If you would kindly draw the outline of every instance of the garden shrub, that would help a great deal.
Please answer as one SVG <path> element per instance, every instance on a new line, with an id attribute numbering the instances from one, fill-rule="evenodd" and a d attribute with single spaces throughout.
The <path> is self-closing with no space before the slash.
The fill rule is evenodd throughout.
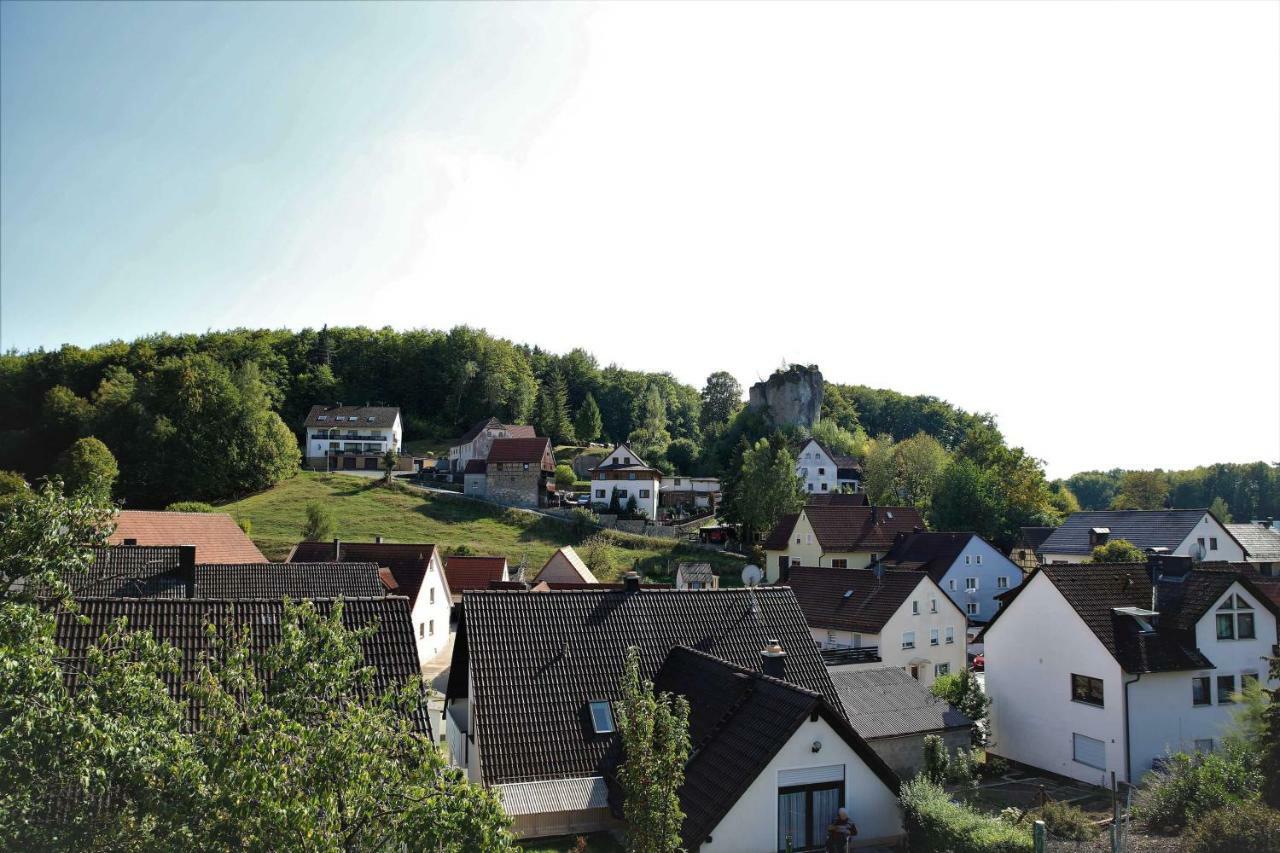
<path id="1" fill-rule="evenodd" d="M 1074 805 L 1064 802 L 1050 801 L 1031 814 L 1031 820 L 1043 820 L 1049 833 L 1058 838 L 1081 841 L 1092 840 L 1098 833 L 1098 828 L 1084 811 Z"/>
<path id="2" fill-rule="evenodd" d="M 922 777 L 903 784 L 900 793 L 911 849 L 915 853 L 1028 853 L 1034 849 L 1030 829 L 1010 825 L 998 818 L 981 814 L 951 799 L 940 786 Z"/>
<path id="3" fill-rule="evenodd" d="M 212 505 L 206 502 L 198 501 L 180 501 L 168 504 L 165 508 L 166 512 L 208 513 L 213 513 L 218 511 Z"/>
<path id="4" fill-rule="evenodd" d="M 1237 747 L 1230 747 L 1219 753 L 1190 755 L 1179 753 L 1170 756 L 1164 769 L 1148 774 L 1135 800 L 1133 814 L 1150 828 L 1162 831 L 1179 832 L 1186 826 L 1193 825 L 1211 813 L 1226 806 L 1257 798 L 1263 781 L 1256 754 Z"/>
<path id="5" fill-rule="evenodd" d="M 1215 810 L 1196 823 L 1187 835 L 1186 840 L 1190 853 L 1239 853 L 1250 851 L 1275 853 L 1280 850 L 1280 812 L 1257 802 L 1246 801 Z"/>

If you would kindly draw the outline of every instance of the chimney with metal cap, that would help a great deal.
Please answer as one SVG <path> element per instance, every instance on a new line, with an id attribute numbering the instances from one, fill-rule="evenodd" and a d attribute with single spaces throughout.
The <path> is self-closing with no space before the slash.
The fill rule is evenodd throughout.
<path id="1" fill-rule="evenodd" d="M 333 558 L 335 562 L 339 562 L 341 559 L 341 542 L 339 538 L 335 538 L 333 541 Z"/>
<path id="2" fill-rule="evenodd" d="M 764 675 L 779 679 L 785 679 L 786 659 L 786 653 L 780 645 L 779 641 L 775 638 L 766 640 L 767 646 L 761 652 L 761 668 Z"/>
<path id="3" fill-rule="evenodd" d="M 179 575 L 183 581 L 185 588 L 185 596 L 190 599 L 196 597 L 195 580 L 196 546 L 192 545 L 178 545 L 179 555 Z"/>
<path id="4" fill-rule="evenodd" d="M 640 591 L 640 575 L 632 570 L 624 575 L 624 589 L 628 592 Z"/>

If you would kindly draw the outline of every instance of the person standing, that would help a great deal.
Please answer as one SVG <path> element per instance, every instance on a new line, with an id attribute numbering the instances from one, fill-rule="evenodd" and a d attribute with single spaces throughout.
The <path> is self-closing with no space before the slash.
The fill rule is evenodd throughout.
<path id="1" fill-rule="evenodd" d="M 857 835 L 857 830 L 846 809 L 842 807 L 838 809 L 836 819 L 828 826 L 828 838 L 826 848 L 829 853 L 847 853 L 852 838 Z"/>

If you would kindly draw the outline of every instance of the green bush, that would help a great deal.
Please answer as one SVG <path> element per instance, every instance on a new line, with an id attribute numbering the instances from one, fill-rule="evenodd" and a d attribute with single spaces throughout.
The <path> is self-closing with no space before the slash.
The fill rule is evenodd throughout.
<path id="1" fill-rule="evenodd" d="M 181 501 L 172 503 L 165 507 L 165 511 L 170 512 L 209 513 L 218 512 L 211 504 L 199 501 Z"/>
<path id="2" fill-rule="evenodd" d="M 1211 813 L 1226 806 L 1257 798 L 1263 780 L 1256 753 L 1237 747 L 1229 747 L 1222 752 L 1195 756 L 1179 753 L 1169 756 L 1166 767 L 1147 776 L 1135 800 L 1133 814 L 1151 828 L 1162 831 L 1179 832 L 1186 826 L 1193 825 Z"/>
<path id="3" fill-rule="evenodd" d="M 1012 826 L 998 818 L 981 814 L 952 800 L 940 786 L 926 779 L 919 777 L 902 785 L 900 796 L 913 853 L 1021 853 L 1034 850 L 1031 834 L 1027 828 Z"/>
<path id="4" fill-rule="evenodd" d="M 1057 837 L 1070 840 L 1085 841 L 1093 839 L 1098 834 L 1098 828 L 1083 810 L 1068 803 L 1051 801 L 1032 813 L 1031 820 L 1043 820 L 1049 833 Z"/>
<path id="5" fill-rule="evenodd" d="M 1209 813 L 1192 828 L 1186 837 L 1189 853 L 1241 853 L 1246 850 L 1261 853 L 1280 851 L 1280 812 L 1257 802 L 1243 802 L 1230 805 Z"/>
<path id="6" fill-rule="evenodd" d="M 588 536 L 599 527 L 599 518 L 587 508 L 577 507 L 570 512 L 571 525 L 575 535 L 580 538 Z"/>
<path id="7" fill-rule="evenodd" d="M 252 536 L 253 527 L 251 518 L 246 517 L 236 522 L 246 536 Z"/>
<path id="8" fill-rule="evenodd" d="M 555 482 L 558 490 L 568 490 L 572 488 L 577 478 L 571 466 L 564 464 L 556 465 L 555 472 Z"/>
<path id="9" fill-rule="evenodd" d="M 119 474 L 119 467 L 114 456 L 103 442 L 93 436 L 78 439 L 59 456 L 53 471 L 62 476 L 68 494 L 86 489 L 99 490 L 108 496 Z"/>
<path id="10" fill-rule="evenodd" d="M 306 522 L 303 533 L 305 539 L 309 541 L 321 541 L 333 538 L 336 530 L 336 522 L 329 507 L 321 503 L 313 501 L 306 505 Z"/>

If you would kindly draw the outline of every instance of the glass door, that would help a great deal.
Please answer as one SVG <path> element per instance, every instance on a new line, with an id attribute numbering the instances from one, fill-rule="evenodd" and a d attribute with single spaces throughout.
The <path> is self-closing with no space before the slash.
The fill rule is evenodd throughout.
<path id="1" fill-rule="evenodd" d="M 835 819 L 844 799 L 844 782 L 826 782 L 817 784 L 783 787 L 778 790 L 778 851 L 787 851 L 789 841 L 793 851 L 823 850 L 827 840 L 827 828 Z"/>

